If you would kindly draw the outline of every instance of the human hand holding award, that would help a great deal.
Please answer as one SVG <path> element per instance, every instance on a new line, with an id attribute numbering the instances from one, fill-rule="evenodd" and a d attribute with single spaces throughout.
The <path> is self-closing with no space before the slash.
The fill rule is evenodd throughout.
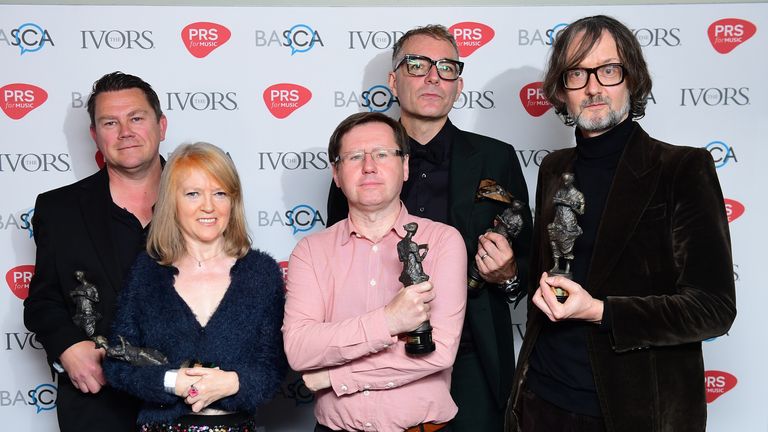
<path id="1" fill-rule="evenodd" d="M 561 178 L 561 185 L 556 191 L 552 199 L 555 207 L 553 220 L 547 227 L 554 265 L 547 273 L 551 276 L 562 276 L 572 281 L 573 277 L 570 266 L 574 258 L 573 249 L 576 238 L 583 232 L 577 221 L 576 215 L 583 215 L 585 208 L 584 195 L 573 186 L 575 178 L 572 173 L 562 173 Z M 568 292 L 558 287 L 552 287 L 558 302 L 563 303 L 567 300 Z"/>
<path id="2" fill-rule="evenodd" d="M 418 228 L 418 223 L 412 222 L 403 226 L 406 232 L 406 236 L 397 244 L 397 250 L 399 259 L 403 264 L 403 270 L 398 280 L 406 287 L 427 281 L 429 280 L 429 276 L 424 273 L 422 263 L 428 252 L 428 245 L 424 244 L 419 245 L 412 240 Z M 426 354 L 435 351 L 435 345 L 432 339 L 432 328 L 429 320 L 426 320 L 416 329 L 408 333 L 405 347 L 407 354 L 418 355 Z M 423 250 L 423 254 L 419 252 Z"/>

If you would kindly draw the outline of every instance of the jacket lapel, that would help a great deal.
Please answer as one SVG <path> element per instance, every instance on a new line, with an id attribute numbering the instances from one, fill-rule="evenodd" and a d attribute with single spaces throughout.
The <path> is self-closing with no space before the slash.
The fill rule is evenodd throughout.
<path id="1" fill-rule="evenodd" d="M 106 169 L 102 169 L 99 175 L 93 177 L 94 181 L 84 184 L 79 197 L 79 203 L 83 221 L 99 260 L 110 283 L 110 287 L 114 292 L 118 292 L 121 278 L 121 270 L 112 241 L 112 236 L 108 225 L 111 218 L 111 196 L 109 192 L 109 181 Z M 92 217 L 97 213 L 99 217 Z"/>
<path id="2" fill-rule="evenodd" d="M 471 222 L 474 203 L 474 196 L 480 181 L 481 169 L 481 155 L 475 145 L 465 138 L 462 132 L 457 130 L 452 148 L 450 170 L 449 190 L 450 208 L 449 222 L 462 233 L 466 241 L 471 232 Z"/>
<path id="3" fill-rule="evenodd" d="M 655 145 L 645 131 L 638 125 L 630 138 L 620 159 L 601 219 L 595 243 L 594 250 L 587 279 L 587 286 L 594 297 L 599 293 L 602 285 L 612 270 L 634 232 L 636 226 L 655 192 L 661 171 L 659 162 L 654 164 L 649 156 L 653 153 Z"/>

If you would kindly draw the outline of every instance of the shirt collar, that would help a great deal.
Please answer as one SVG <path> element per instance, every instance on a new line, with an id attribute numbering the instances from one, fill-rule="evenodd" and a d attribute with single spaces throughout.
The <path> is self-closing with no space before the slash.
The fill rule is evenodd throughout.
<path id="1" fill-rule="evenodd" d="M 394 224 L 390 229 L 390 231 L 394 231 L 397 236 L 401 238 L 405 237 L 406 232 L 403 226 L 411 221 L 411 218 L 403 202 L 400 200 L 400 209 L 396 220 Z M 351 220 L 349 216 L 341 222 L 342 224 L 340 232 L 340 245 L 344 246 L 353 238 L 351 237 L 363 238 L 363 236 L 357 233 L 357 229 Z"/>

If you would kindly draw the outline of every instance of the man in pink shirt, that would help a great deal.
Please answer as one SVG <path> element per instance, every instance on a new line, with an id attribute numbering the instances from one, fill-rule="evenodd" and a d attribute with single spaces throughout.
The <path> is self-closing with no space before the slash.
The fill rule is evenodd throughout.
<path id="1" fill-rule="evenodd" d="M 283 331 L 286 355 L 292 368 L 303 373 L 305 384 L 316 393 L 317 432 L 338 431 L 450 431 L 446 423 L 456 415 L 457 408 L 450 395 L 451 371 L 458 347 L 466 305 L 466 248 L 458 231 L 450 226 L 409 215 L 399 198 L 401 188 L 408 175 L 408 137 L 399 122 L 379 113 L 357 113 L 342 121 L 330 138 L 329 151 L 335 184 L 344 192 L 349 204 L 349 216 L 326 230 L 306 237 L 298 243 L 290 257 Z M 398 279 L 403 267 L 397 255 L 397 243 L 407 235 L 403 225 L 411 222 L 419 224 L 413 242 L 428 245 L 429 251 L 421 263 L 429 281 L 405 287 Z M 426 320 L 430 320 L 436 350 L 428 354 L 410 355 L 405 352 L 405 335 Z"/>

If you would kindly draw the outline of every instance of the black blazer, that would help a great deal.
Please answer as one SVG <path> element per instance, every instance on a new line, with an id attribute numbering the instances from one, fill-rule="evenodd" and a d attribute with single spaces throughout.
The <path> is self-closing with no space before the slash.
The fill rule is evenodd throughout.
<path id="1" fill-rule="evenodd" d="M 736 316 L 735 296 L 729 232 L 722 194 L 711 156 L 706 150 L 667 144 L 653 139 L 637 125 L 619 161 L 601 219 L 585 287 L 593 297 L 603 300 L 611 314 L 609 331 L 601 331 L 596 324 L 588 335 L 588 349 L 598 395 L 607 430 L 619 432 L 704 431 L 706 423 L 704 375 L 701 341 L 727 332 Z M 524 383 L 531 353 L 546 316 L 530 300 L 542 272 L 554 266 L 545 226 L 553 218 L 554 208 L 551 198 L 558 187 L 561 173 L 571 171 L 576 155 L 574 147 L 550 153 L 542 162 L 537 185 L 536 210 L 529 290 L 528 321 L 507 414 L 507 431 L 518 431 L 520 393 Z"/>
<path id="2" fill-rule="evenodd" d="M 122 284 L 122 270 L 111 237 L 109 226 L 111 199 L 106 168 L 76 183 L 40 194 L 37 199 L 32 221 L 34 237 L 37 246 L 35 272 L 30 283 L 29 295 L 24 304 L 24 318 L 26 327 L 35 333 L 46 350 L 49 362 L 57 361 L 62 352 L 72 345 L 88 339 L 84 331 L 73 323 L 72 318 L 75 312 L 74 304 L 69 296 L 69 291 L 79 283 L 73 275 L 76 270 L 84 270 L 86 279 L 98 287 L 100 300 L 96 307 L 103 318 L 97 322 L 96 334 L 103 335 L 109 334 L 118 292 Z"/>
<path id="3" fill-rule="evenodd" d="M 464 239 L 470 265 L 474 260 L 479 236 L 492 226 L 494 217 L 505 209 L 504 205 L 489 200 L 475 201 L 475 195 L 481 179 L 492 178 L 526 205 L 523 212 L 524 228 L 512 245 L 518 267 L 518 278 L 524 285 L 528 277 L 528 261 L 532 223 L 528 200 L 528 191 L 515 150 L 512 146 L 492 138 L 460 130 L 452 125 L 456 136 L 451 153 L 449 207 L 449 224 L 458 229 Z M 509 306 L 499 289 L 490 287 L 468 297 L 466 317 L 490 389 L 499 408 L 503 408 L 511 389 L 514 360 L 513 333 Z M 328 200 L 328 226 L 347 217 L 348 211 L 346 199 L 341 191 L 332 182 Z M 454 374 L 461 374 L 460 370 L 454 369 Z"/>

